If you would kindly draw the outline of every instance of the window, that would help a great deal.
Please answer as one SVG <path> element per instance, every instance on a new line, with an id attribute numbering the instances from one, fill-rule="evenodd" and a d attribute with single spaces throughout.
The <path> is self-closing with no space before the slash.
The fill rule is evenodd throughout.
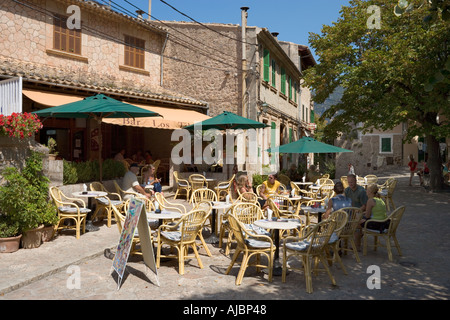
<path id="1" fill-rule="evenodd" d="M 392 153 L 392 136 L 388 136 L 384 135 L 385 136 L 380 136 L 380 153 Z"/>
<path id="2" fill-rule="evenodd" d="M 68 17 L 61 15 L 54 14 L 53 22 L 54 26 L 53 39 L 53 48 L 56 50 L 63 51 L 75 54 L 81 55 L 81 29 L 68 29 L 66 24 Z"/>
<path id="3" fill-rule="evenodd" d="M 125 35 L 125 55 L 124 64 L 127 66 L 143 69 L 145 68 L 145 40 L 139 39 L 131 36 Z"/>
<path id="4" fill-rule="evenodd" d="M 265 49 L 264 48 L 263 65 L 264 63 L 263 76 L 263 80 L 267 82 L 269 82 L 270 66 L 270 55 L 269 50 Z"/>
<path id="5" fill-rule="evenodd" d="M 272 60 L 272 86 L 275 87 L 276 87 L 276 64 L 275 60 Z"/>
<path id="6" fill-rule="evenodd" d="M 296 82 L 294 82 L 294 102 L 296 103 L 298 102 L 297 99 L 298 86 Z"/>
<path id="7" fill-rule="evenodd" d="M 289 100 L 292 100 L 292 79 L 289 75 L 288 79 L 289 93 L 288 91 Z"/>
<path id="8" fill-rule="evenodd" d="M 314 123 L 315 121 L 315 115 L 314 110 L 311 110 L 310 113 L 310 123 Z"/>
<path id="9" fill-rule="evenodd" d="M 281 88 L 280 86 L 281 93 L 285 95 L 286 93 L 286 72 L 284 68 L 281 68 Z"/>

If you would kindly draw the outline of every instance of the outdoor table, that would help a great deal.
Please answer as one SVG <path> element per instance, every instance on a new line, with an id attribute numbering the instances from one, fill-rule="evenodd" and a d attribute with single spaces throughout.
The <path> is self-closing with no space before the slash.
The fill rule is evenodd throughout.
<path id="1" fill-rule="evenodd" d="M 313 184 L 313 182 L 306 182 L 300 181 L 298 182 L 294 182 L 294 184 L 299 185 L 304 185 L 308 186 Z"/>
<path id="2" fill-rule="evenodd" d="M 216 228 L 216 224 L 217 218 L 216 216 L 219 209 L 226 210 L 230 208 L 233 204 L 230 202 L 231 203 L 221 202 L 211 202 L 212 206 L 212 227 L 211 225 L 212 230 L 211 234 L 209 238 L 205 239 L 205 242 L 211 244 L 215 244 L 219 243 L 219 239 L 216 235 L 217 230 Z"/>
<path id="3" fill-rule="evenodd" d="M 71 194 L 75 197 L 80 198 L 88 198 L 88 208 L 92 211 L 87 215 L 86 219 L 86 223 L 85 230 L 90 232 L 94 231 L 98 231 L 100 228 L 93 225 L 91 218 L 92 214 L 94 211 L 92 200 L 94 198 L 107 196 L 108 192 L 96 191 L 88 191 L 84 192 L 74 192 Z"/>
<path id="4" fill-rule="evenodd" d="M 275 230 L 274 235 L 274 239 L 276 248 L 274 257 L 273 272 L 273 276 L 282 276 L 282 266 L 279 260 L 279 247 L 280 243 L 279 230 L 290 230 L 298 228 L 300 226 L 300 222 L 295 219 L 283 219 L 273 220 L 264 219 L 260 220 L 256 220 L 253 224 L 264 229 L 268 229 Z"/>
<path id="5" fill-rule="evenodd" d="M 158 223 L 158 227 L 162 224 L 161 220 L 177 219 L 182 217 L 182 215 L 179 211 L 162 210 L 161 213 L 157 213 L 154 211 L 148 211 L 147 214 L 147 219 L 150 220 L 159 220 Z"/>
<path id="6" fill-rule="evenodd" d="M 326 212 L 326 208 L 322 207 L 314 208 L 310 206 L 304 206 L 306 207 L 301 207 L 301 210 L 308 212 L 311 214 L 317 214 L 318 216 L 318 223 L 320 223 L 322 219 L 322 214 Z"/>

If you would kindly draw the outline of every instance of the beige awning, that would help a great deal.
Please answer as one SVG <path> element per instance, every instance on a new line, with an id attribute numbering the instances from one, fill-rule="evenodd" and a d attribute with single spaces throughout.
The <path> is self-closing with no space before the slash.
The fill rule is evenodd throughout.
<path id="1" fill-rule="evenodd" d="M 127 126 L 164 129 L 178 129 L 192 124 L 196 122 L 205 120 L 210 118 L 209 116 L 193 110 L 170 108 L 131 103 L 136 106 L 161 114 L 163 118 L 159 117 L 139 118 L 120 118 L 114 119 L 112 118 L 103 120 L 104 123 Z M 24 89 L 23 94 L 35 102 L 51 107 L 82 100 L 84 97 L 73 95 L 62 94 L 58 93 Z"/>
<path id="2" fill-rule="evenodd" d="M 192 124 L 196 122 L 203 121 L 210 118 L 209 116 L 193 110 L 177 109 L 145 105 L 133 103 L 133 105 L 155 112 L 163 116 L 163 118 L 158 117 L 140 118 L 136 118 L 104 119 L 103 122 L 111 124 L 140 127 L 148 128 L 169 129 L 179 129 Z"/>
<path id="3" fill-rule="evenodd" d="M 84 97 L 73 95 L 69 95 L 51 92 L 23 89 L 22 92 L 25 96 L 38 103 L 44 105 L 51 107 L 57 106 L 82 100 Z"/>

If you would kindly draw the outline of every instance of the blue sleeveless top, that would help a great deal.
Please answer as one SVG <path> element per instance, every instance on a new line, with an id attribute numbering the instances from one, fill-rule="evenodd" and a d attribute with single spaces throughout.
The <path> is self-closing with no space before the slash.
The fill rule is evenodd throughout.
<path id="1" fill-rule="evenodd" d="M 331 197 L 333 210 L 334 211 L 341 209 L 345 207 L 352 207 L 352 200 L 344 195 L 345 194 L 339 194 L 332 198 Z"/>

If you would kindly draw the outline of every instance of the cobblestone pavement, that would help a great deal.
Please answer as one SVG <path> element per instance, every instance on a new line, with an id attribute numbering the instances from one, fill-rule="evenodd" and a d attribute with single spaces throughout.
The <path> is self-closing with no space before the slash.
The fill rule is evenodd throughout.
<path id="1" fill-rule="evenodd" d="M 102 223 L 100 231 L 83 234 L 78 241 L 72 233 L 65 233 L 36 249 L 21 249 L 13 254 L 0 254 L 0 300 L 44 299 L 57 300 L 206 300 L 290 300 L 294 299 L 325 300 L 405 300 L 409 299 L 426 300 L 448 300 L 450 296 L 450 277 L 447 269 L 450 261 L 450 244 L 447 237 L 450 232 L 450 193 L 429 193 L 417 185 L 409 188 L 406 174 L 390 174 L 399 180 L 393 200 L 397 206 L 406 205 L 406 210 L 398 230 L 398 238 L 404 256 L 399 256 L 394 248 L 394 262 L 388 262 L 386 249 L 382 248 L 375 252 L 370 249 L 367 256 L 361 255 L 361 263 L 357 263 L 352 254 L 342 256 L 349 274 L 345 275 L 338 266 L 333 265 L 331 269 L 338 285 L 333 287 L 326 273 L 322 272 L 313 277 L 313 294 L 306 293 L 303 272 L 296 270 L 289 272 L 285 284 L 276 276 L 270 284 L 265 273 L 257 273 L 255 268 L 248 268 L 240 287 L 234 284 L 239 268 L 235 266 L 229 276 L 225 274 L 233 252 L 228 256 L 216 245 L 209 245 L 213 257 L 208 257 L 202 247 L 200 253 L 204 268 L 200 269 L 195 258 L 186 262 L 185 275 L 179 275 L 176 260 L 163 262 L 157 276 L 144 265 L 140 257 L 131 257 L 127 265 L 127 269 L 119 291 L 115 272 L 111 273 L 112 261 L 103 255 L 104 250 L 110 248 L 114 251 L 119 235 L 116 225 L 108 228 Z M 368 280 L 374 273 L 368 269 L 369 265 L 380 267 L 380 289 L 369 289 Z M 80 283 L 74 282 L 74 275 L 80 274 Z M 294 267 L 299 263 L 293 259 L 290 263 Z M 379 179 L 383 182 L 389 175 Z M 185 203 L 184 199 L 175 201 Z"/>

